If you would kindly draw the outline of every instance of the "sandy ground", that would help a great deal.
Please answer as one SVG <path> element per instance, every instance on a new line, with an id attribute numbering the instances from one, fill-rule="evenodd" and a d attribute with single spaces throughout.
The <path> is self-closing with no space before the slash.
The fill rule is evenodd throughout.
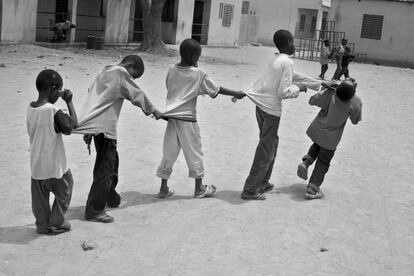
<path id="1" fill-rule="evenodd" d="M 219 186 L 216 198 L 193 200 L 193 181 L 189 178 L 184 158 L 180 156 L 170 182 L 177 194 L 169 200 L 154 199 L 159 187 L 159 179 L 154 175 L 162 155 L 162 140 L 166 123 L 145 117 L 139 109 L 125 101 L 119 124 L 120 181 L 118 191 L 123 194 L 120 208 L 108 210 L 117 220 L 108 225 L 84 221 L 84 207 L 91 182 L 95 153 L 89 156 L 79 134 L 65 137 L 66 151 L 75 181 L 72 202 L 67 215 L 74 230 L 57 236 L 36 235 L 31 211 L 29 157 L 25 118 L 27 104 L 36 98 L 35 79 L 39 71 L 46 67 L 58 70 L 64 78 L 64 86 L 74 92 L 75 107 L 80 110 L 88 87 L 97 71 L 105 65 L 119 61 L 120 56 L 134 51 L 119 50 L 89 51 L 77 49 L 61 51 L 26 45 L 0 47 L 0 90 L 1 95 L 0 162 L 0 275 L 414 275 L 414 201 L 413 197 L 414 139 L 413 104 L 414 70 L 361 64 L 350 64 L 351 73 L 359 82 L 358 93 L 363 101 L 363 122 L 356 126 L 348 124 L 322 188 L 326 196 L 323 200 L 307 201 L 303 198 L 306 182 L 296 177 L 296 166 L 311 144 L 304 132 L 318 110 L 306 103 L 312 91 L 297 99 L 285 101 L 279 132 L 280 141 L 277 159 L 271 180 L 277 188 L 266 201 L 258 202 L 241 201 L 240 193 L 251 164 L 258 138 L 254 106 L 248 99 L 234 104 L 226 96 L 200 98 L 198 108 L 206 171 L 205 183 Z M 263 47 L 247 47 L 238 49 L 205 48 L 200 64 L 216 82 L 228 88 L 242 89 L 258 77 L 272 57 L 274 49 Z M 177 57 L 164 57 L 142 54 L 146 67 L 145 75 L 137 81 L 158 107 L 164 108 L 166 71 L 169 65 L 177 61 Z M 296 70 L 315 76 L 319 75 L 319 63 L 294 59 Z M 96 249 L 83 251 L 80 244 L 84 241 L 95 243 Z M 327 74 L 331 76 L 335 67 L 332 63 Z"/>

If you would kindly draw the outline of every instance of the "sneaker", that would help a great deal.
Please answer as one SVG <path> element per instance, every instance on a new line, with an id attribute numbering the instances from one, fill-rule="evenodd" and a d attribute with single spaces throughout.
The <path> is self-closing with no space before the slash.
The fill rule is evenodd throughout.
<path id="1" fill-rule="evenodd" d="M 319 187 L 312 183 L 309 183 L 307 187 L 306 193 L 305 194 L 305 198 L 308 199 L 312 200 L 313 199 L 319 199 L 323 197 L 323 195 Z"/>

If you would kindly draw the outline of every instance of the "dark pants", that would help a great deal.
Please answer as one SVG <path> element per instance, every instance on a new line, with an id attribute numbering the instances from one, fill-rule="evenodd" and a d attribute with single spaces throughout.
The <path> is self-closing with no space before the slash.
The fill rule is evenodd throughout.
<path id="1" fill-rule="evenodd" d="M 60 228 L 65 222 L 64 216 L 69 206 L 71 199 L 73 184 L 73 179 L 70 169 L 59 179 L 54 178 L 42 180 L 31 179 L 32 210 L 36 220 L 37 232 L 44 233 L 48 232 L 51 227 Z M 55 198 L 51 210 L 50 207 L 49 200 L 50 192 L 53 192 Z"/>
<path id="2" fill-rule="evenodd" d="M 274 116 L 267 113 L 256 107 L 256 116 L 260 132 L 260 139 L 256 149 L 254 160 L 249 175 L 245 181 L 244 190 L 248 191 L 252 193 L 256 193 L 260 186 L 267 183 L 271 176 L 278 146 L 278 130 L 280 119 L 280 117 Z"/>
<path id="3" fill-rule="evenodd" d="M 312 183 L 320 187 L 323 182 L 325 175 L 328 171 L 330 164 L 336 150 L 329 150 L 322 147 L 315 143 L 313 143 L 309 150 L 307 155 L 303 157 L 303 161 L 308 160 L 309 164 L 312 164 L 316 160 L 315 166 L 310 179 L 308 183 Z"/>
<path id="4" fill-rule="evenodd" d="M 321 65 L 321 76 L 320 74 L 321 78 L 324 78 L 325 74 L 328 69 L 328 64 L 325 64 Z"/>
<path id="5" fill-rule="evenodd" d="M 112 139 L 105 138 L 102 133 L 93 137 L 97 154 L 93 174 L 93 182 L 88 197 L 86 205 L 85 214 L 85 218 L 92 218 L 105 212 L 105 207 L 107 202 L 111 195 L 116 194 L 115 190 L 118 180 L 118 171 L 119 161 L 117 149 L 117 141 Z"/>
<path id="6" fill-rule="evenodd" d="M 348 65 L 344 65 L 343 67 L 342 65 L 341 71 L 339 77 L 340 78 L 343 74 L 345 78 L 349 78 L 349 72 Z"/>

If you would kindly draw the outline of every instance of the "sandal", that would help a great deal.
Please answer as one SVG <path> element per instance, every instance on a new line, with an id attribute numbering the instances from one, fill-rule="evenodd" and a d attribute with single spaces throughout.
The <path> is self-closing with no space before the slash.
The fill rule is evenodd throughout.
<path id="1" fill-rule="evenodd" d="M 266 198 L 266 196 L 264 194 L 260 193 L 252 193 L 247 191 L 243 191 L 241 195 L 241 198 L 245 200 L 265 200 Z"/>
<path id="2" fill-rule="evenodd" d="M 105 213 L 106 214 L 101 214 L 97 216 L 89 218 L 86 218 L 86 220 L 95 222 L 106 223 L 110 223 L 114 222 L 114 217 L 111 216 Z"/>
<path id="3" fill-rule="evenodd" d="M 205 190 L 199 194 L 194 194 L 194 198 L 198 198 L 199 199 L 209 197 L 213 197 L 217 189 L 216 188 L 214 185 L 203 185 L 205 186 Z"/>
<path id="4" fill-rule="evenodd" d="M 168 192 L 167 193 L 163 193 L 159 192 L 155 197 L 159 199 L 164 199 L 172 196 L 172 194 L 173 196 L 175 192 L 172 188 L 168 188 Z"/>
<path id="5" fill-rule="evenodd" d="M 298 166 L 297 171 L 297 176 L 305 180 L 307 180 L 308 176 L 308 169 L 304 163 L 300 163 Z"/>

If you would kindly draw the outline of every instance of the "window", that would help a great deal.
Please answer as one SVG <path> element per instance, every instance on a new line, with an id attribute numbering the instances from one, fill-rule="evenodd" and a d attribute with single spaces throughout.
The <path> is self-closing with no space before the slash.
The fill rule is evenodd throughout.
<path id="1" fill-rule="evenodd" d="M 364 14 L 363 17 L 361 32 L 361 38 L 382 40 L 381 39 L 383 22 L 384 16 L 380 15 L 376 15 Z"/>
<path id="2" fill-rule="evenodd" d="M 300 31 L 304 31 L 305 28 L 306 16 L 307 15 L 304 14 L 300 15 L 299 30 Z"/>
<path id="3" fill-rule="evenodd" d="M 233 14 L 234 6 L 229 4 L 225 4 L 223 5 L 222 16 L 222 26 L 225 27 L 229 27 L 231 26 L 231 22 L 233 18 Z"/>
<path id="4" fill-rule="evenodd" d="M 311 29 L 312 33 L 313 32 L 316 30 L 317 18 L 318 17 L 312 16 Z"/>
<path id="5" fill-rule="evenodd" d="M 249 1 L 243 1 L 242 4 L 242 14 L 249 14 Z"/>
<path id="6" fill-rule="evenodd" d="M 165 22 L 173 22 L 174 16 L 174 0 L 166 0 L 163 7 L 162 16 L 162 21 Z"/>
<path id="7" fill-rule="evenodd" d="M 223 17 L 223 15 L 224 3 L 220 3 L 219 12 L 219 19 L 222 19 Z"/>

